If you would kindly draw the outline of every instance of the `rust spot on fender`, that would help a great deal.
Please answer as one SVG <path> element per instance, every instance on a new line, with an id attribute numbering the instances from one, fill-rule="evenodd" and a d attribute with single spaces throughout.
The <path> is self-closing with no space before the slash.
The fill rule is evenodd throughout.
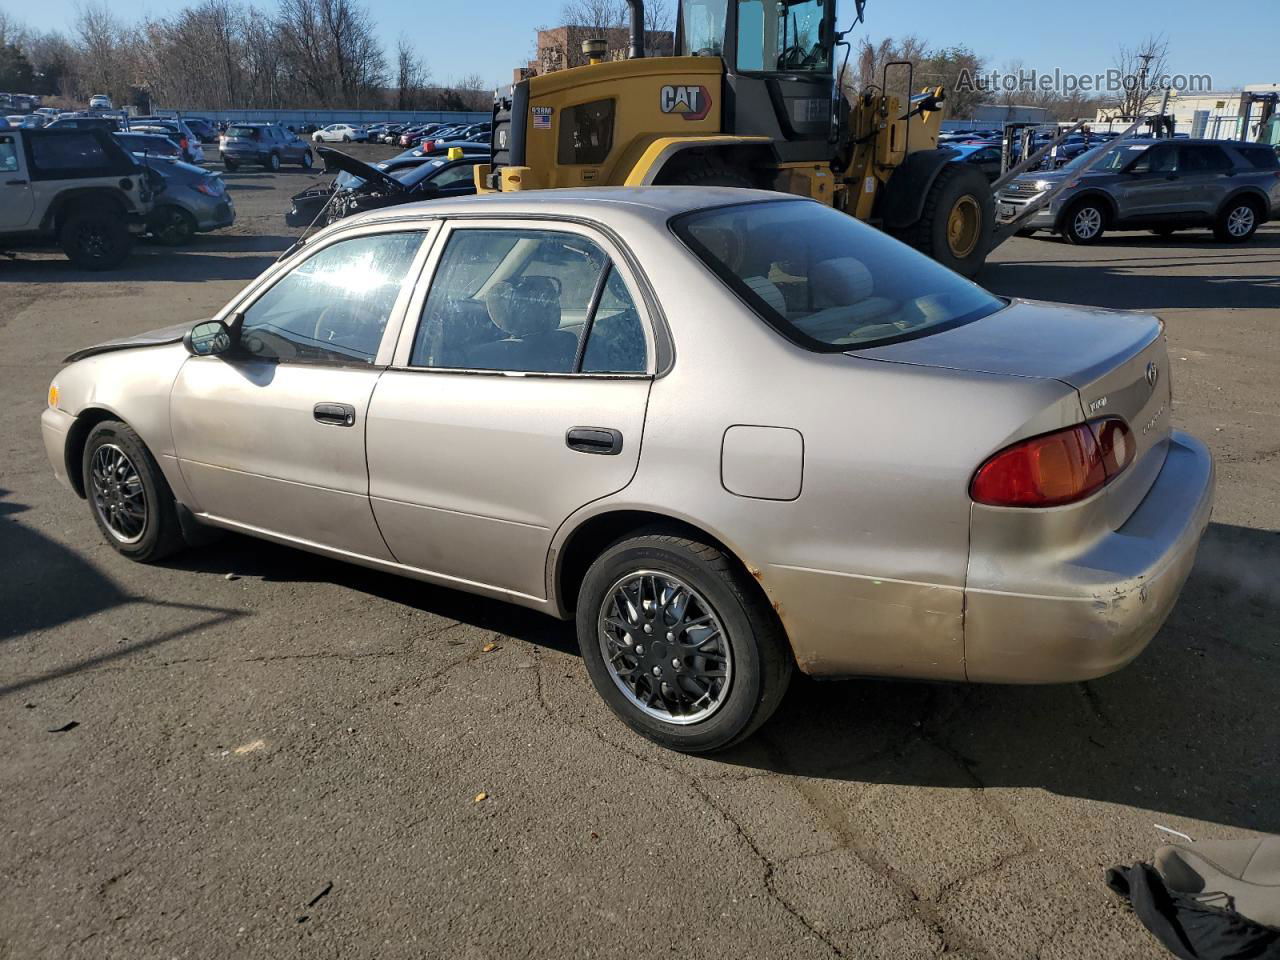
<path id="1" fill-rule="evenodd" d="M 763 579 L 762 571 L 756 567 L 748 566 L 747 569 L 750 575 L 759 581 Z"/>

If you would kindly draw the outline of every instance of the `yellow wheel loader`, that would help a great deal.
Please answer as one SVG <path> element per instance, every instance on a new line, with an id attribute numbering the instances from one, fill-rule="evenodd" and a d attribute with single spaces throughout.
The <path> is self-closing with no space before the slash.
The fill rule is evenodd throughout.
<path id="1" fill-rule="evenodd" d="M 495 104 L 491 163 L 476 167 L 476 184 L 480 193 L 598 185 L 690 185 L 758 187 L 811 197 L 878 226 L 968 277 L 980 270 L 992 241 L 993 207 L 990 186 L 978 169 L 950 162 L 955 154 L 937 146 L 944 94 L 940 86 L 905 98 L 885 92 L 888 70 L 906 70 L 906 91 L 914 89 L 910 63 L 894 64 L 851 105 L 841 93 L 835 65 L 844 34 L 835 30 L 835 0 L 683 0 L 678 7 L 674 57 L 644 57 L 643 0 L 631 0 L 630 57 L 605 61 L 603 40 L 584 42 L 590 64 L 524 79 Z M 857 23 L 864 0 L 857 0 Z"/>

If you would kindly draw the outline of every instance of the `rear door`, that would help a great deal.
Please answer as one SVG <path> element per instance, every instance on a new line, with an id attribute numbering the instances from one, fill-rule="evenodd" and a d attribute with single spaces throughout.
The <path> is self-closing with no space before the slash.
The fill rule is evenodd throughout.
<path id="1" fill-rule="evenodd" d="M 635 472 L 653 369 L 653 338 L 635 281 L 608 240 L 583 226 L 516 221 L 470 221 L 453 224 L 439 240 L 409 311 L 393 365 L 378 383 L 368 414 L 368 459 L 371 501 L 376 519 L 396 560 L 440 577 L 540 599 L 546 597 L 545 562 L 554 531 L 579 507 L 627 486 Z"/>
<path id="2" fill-rule="evenodd" d="M 10 133 L 0 134 L 0 228 L 19 229 L 26 227 L 33 218 L 34 202 L 31 183 L 18 134 Z"/>
<path id="3" fill-rule="evenodd" d="M 1210 144 L 1179 145 L 1179 169 L 1182 188 L 1179 212 L 1207 218 L 1215 214 L 1226 197 L 1232 186 L 1233 165 L 1223 148 Z"/>

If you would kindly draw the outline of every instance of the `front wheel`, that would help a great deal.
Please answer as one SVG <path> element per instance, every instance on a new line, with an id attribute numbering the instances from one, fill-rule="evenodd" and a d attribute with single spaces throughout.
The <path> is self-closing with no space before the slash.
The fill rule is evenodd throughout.
<path id="1" fill-rule="evenodd" d="M 667 748 L 694 754 L 724 749 L 748 737 L 773 714 L 790 681 L 794 664 L 779 622 L 754 583 L 718 547 L 696 540 L 649 530 L 612 544 L 590 567 L 579 592 L 576 619 L 580 649 L 593 684 L 608 706 L 633 730 Z"/>
<path id="2" fill-rule="evenodd" d="M 97 424 L 89 434 L 82 457 L 82 475 L 84 488 L 94 519 L 107 542 L 120 554 L 141 562 L 157 561 L 181 548 L 184 542 L 174 499 L 163 474 L 137 434 L 123 422 L 108 420 Z"/>
<path id="3" fill-rule="evenodd" d="M 1107 210 L 1097 201 L 1085 200 L 1071 208 L 1065 215 L 1062 232 L 1071 243 L 1079 245 L 1089 245 L 1097 242 L 1104 234 L 1107 222 Z"/>
<path id="4" fill-rule="evenodd" d="M 308 150 L 302 155 L 301 162 L 302 169 L 311 170 L 313 163 L 313 156 L 310 150 Z"/>
<path id="5" fill-rule="evenodd" d="M 224 166 L 226 171 L 233 172 L 238 169 L 239 163 L 228 158 L 224 158 Z"/>
<path id="6" fill-rule="evenodd" d="M 343 143 L 350 143 L 352 138 L 348 135 L 343 135 L 342 140 Z"/>
<path id="7" fill-rule="evenodd" d="M 197 229 L 197 224 L 194 218 L 185 210 L 176 206 L 166 205 L 155 209 L 149 219 L 149 230 L 158 242 L 167 246 L 180 246 L 190 241 Z"/>
<path id="8" fill-rule="evenodd" d="M 279 154 L 275 153 L 271 153 L 268 158 L 266 165 L 271 172 L 278 172 L 281 167 L 281 160 Z"/>
<path id="9" fill-rule="evenodd" d="M 989 183 L 980 170 L 949 162 L 943 166 L 927 194 L 920 218 L 906 233 L 902 239 L 947 267 L 971 279 L 982 268 L 991 245 L 993 226 L 993 201 Z"/>

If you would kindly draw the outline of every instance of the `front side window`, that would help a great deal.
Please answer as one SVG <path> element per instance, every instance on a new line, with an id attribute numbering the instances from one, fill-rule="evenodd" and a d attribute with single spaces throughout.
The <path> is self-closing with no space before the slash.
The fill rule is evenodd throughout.
<path id="1" fill-rule="evenodd" d="M 431 368 L 553 373 L 571 373 L 588 368 L 580 364 L 581 347 L 595 318 L 603 321 L 599 341 L 625 342 L 630 328 L 628 309 L 638 327 L 639 319 L 620 279 L 609 294 L 610 260 L 594 242 L 579 235 L 545 230 L 503 229 L 461 229 L 451 235 L 431 283 L 411 356 L 410 365 Z M 645 354 L 642 334 L 638 364 L 633 346 L 609 350 L 607 342 L 592 355 L 593 372 L 643 372 Z M 636 369 L 607 369 L 629 363 Z"/>
<path id="2" fill-rule="evenodd" d="M 254 357 L 289 362 L 322 362 L 352 364 L 373 364 L 385 329 L 411 263 L 422 242 L 422 233 L 406 232 L 358 237 L 332 244 L 301 263 L 279 280 L 246 311 L 240 331 L 240 346 Z"/>
<path id="3" fill-rule="evenodd" d="M 1161 144 L 1150 148 L 1144 153 L 1128 168 L 1130 172 L 1141 174 L 1164 174 L 1176 172 L 1178 168 L 1178 153 L 1177 148 L 1170 144 Z"/>
<path id="4" fill-rule="evenodd" d="M 559 122 L 558 163 L 563 164 L 599 164 L 605 161 L 612 147 L 614 120 L 614 100 L 606 99 L 569 107 L 562 110 Z"/>
<path id="5" fill-rule="evenodd" d="M 681 215 L 671 222 L 676 234 L 725 283 L 759 315 L 794 342 L 817 351 L 844 351 L 920 337 L 976 320 L 1002 309 L 1005 303 L 932 260 L 847 215 L 812 201 L 782 200 L 714 208 Z"/>
<path id="6" fill-rule="evenodd" d="M 825 72 L 830 69 L 828 51 L 822 42 L 822 25 L 834 0 L 738 0 L 738 69 L 745 71 L 786 72 Z"/>

